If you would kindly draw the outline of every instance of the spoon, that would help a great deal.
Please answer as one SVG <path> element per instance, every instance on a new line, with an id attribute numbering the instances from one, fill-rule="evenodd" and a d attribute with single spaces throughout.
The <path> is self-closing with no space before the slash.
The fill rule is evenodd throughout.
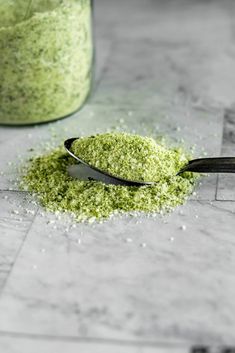
<path id="1" fill-rule="evenodd" d="M 185 172 L 208 173 L 235 173 L 235 157 L 213 157 L 211 158 L 202 158 L 191 160 L 182 168 L 178 171 L 177 176 Z M 67 152 L 75 159 L 87 167 L 95 171 L 97 175 L 109 177 L 109 179 L 113 181 L 114 184 L 129 186 L 148 186 L 156 184 L 150 181 L 144 182 L 146 181 L 140 181 L 128 180 L 111 174 L 105 171 L 99 169 L 89 164 L 83 160 L 78 156 L 75 155 L 71 150 L 72 143 L 79 138 L 72 138 L 68 139 L 64 142 L 64 146 Z"/>

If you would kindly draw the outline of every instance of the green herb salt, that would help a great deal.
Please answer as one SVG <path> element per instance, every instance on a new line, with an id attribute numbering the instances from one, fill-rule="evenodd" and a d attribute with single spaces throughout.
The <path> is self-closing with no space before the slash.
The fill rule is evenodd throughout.
<path id="1" fill-rule="evenodd" d="M 170 211 L 177 206 L 183 204 L 191 193 L 197 178 L 193 173 L 185 173 L 180 176 L 176 176 L 177 171 L 189 160 L 190 156 L 180 148 L 167 148 L 158 144 L 151 138 L 123 133 L 107 133 L 90 137 L 85 137 L 78 140 L 73 144 L 74 152 L 86 161 L 93 165 L 116 175 L 133 180 L 156 181 L 154 186 L 133 187 L 105 184 L 99 181 L 85 181 L 72 178 L 68 172 L 68 167 L 76 163 L 74 159 L 67 154 L 63 147 L 59 147 L 48 154 L 33 158 L 29 167 L 23 179 L 22 185 L 29 191 L 37 193 L 41 203 L 47 210 L 54 211 L 69 212 L 73 213 L 78 221 L 93 219 L 101 220 L 119 212 L 130 212 L 137 211 L 149 213 Z"/>
<path id="2" fill-rule="evenodd" d="M 72 148 L 73 153 L 78 156 L 89 164 L 109 173 L 126 179 L 138 181 L 151 181 L 158 182 L 164 179 L 170 178 L 178 172 L 182 166 L 187 163 L 187 158 L 185 154 L 181 153 L 177 150 L 170 150 L 158 144 L 151 138 L 125 133 L 107 133 L 98 135 L 94 138 L 93 136 L 78 139 L 73 143 Z"/>
<path id="3" fill-rule="evenodd" d="M 91 9 L 91 0 L 40 0 L 34 1 L 26 0 L 10 1 L 0 0 L 0 123 L 7 124 L 28 124 L 48 121 L 66 116 L 81 107 L 90 90 L 91 82 L 92 56 Z"/>

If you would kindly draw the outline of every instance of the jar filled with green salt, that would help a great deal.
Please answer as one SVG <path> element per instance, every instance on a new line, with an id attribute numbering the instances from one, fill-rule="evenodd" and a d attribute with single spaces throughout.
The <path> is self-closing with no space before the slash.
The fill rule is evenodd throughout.
<path id="1" fill-rule="evenodd" d="M 92 26 L 92 0 L 0 0 L 0 124 L 21 125 L 32 124 L 52 121 L 72 114 L 83 106 L 91 90 L 93 57 Z"/>

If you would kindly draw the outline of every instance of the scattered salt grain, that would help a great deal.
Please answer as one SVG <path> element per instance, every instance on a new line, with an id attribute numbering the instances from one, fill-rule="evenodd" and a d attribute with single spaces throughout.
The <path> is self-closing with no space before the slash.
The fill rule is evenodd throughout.
<path id="1" fill-rule="evenodd" d="M 147 244 L 145 243 L 141 243 L 140 245 L 141 247 L 145 248 Z"/>
<path id="2" fill-rule="evenodd" d="M 134 241 L 130 238 L 126 238 L 126 242 L 129 243 L 133 242 Z"/>

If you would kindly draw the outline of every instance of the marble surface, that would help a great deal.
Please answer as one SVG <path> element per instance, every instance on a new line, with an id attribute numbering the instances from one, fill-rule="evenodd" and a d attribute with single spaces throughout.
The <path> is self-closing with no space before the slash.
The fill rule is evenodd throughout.
<path id="1" fill-rule="evenodd" d="M 235 1 L 177 1 L 132 0 L 122 1 L 98 0 L 95 5 L 97 55 L 96 62 L 96 83 L 92 98 L 83 110 L 72 117 L 52 124 L 20 128 L 0 127 L 0 351 L 5 353 L 50 352 L 116 353 L 189 352 L 194 345 L 235 346 L 235 237 L 235 177 L 231 175 L 213 175 L 203 178 L 198 188 L 187 203 L 168 216 L 153 218 L 118 217 L 102 224 L 74 224 L 67 219 L 60 219 L 29 202 L 30 195 L 19 190 L 17 166 L 34 153 L 40 153 L 52 139 L 55 145 L 72 134 L 90 134 L 119 126 L 123 130 L 168 136 L 175 141 L 183 141 L 189 147 L 194 146 L 196 156 L 234 155 L 235 147 Z"/>

